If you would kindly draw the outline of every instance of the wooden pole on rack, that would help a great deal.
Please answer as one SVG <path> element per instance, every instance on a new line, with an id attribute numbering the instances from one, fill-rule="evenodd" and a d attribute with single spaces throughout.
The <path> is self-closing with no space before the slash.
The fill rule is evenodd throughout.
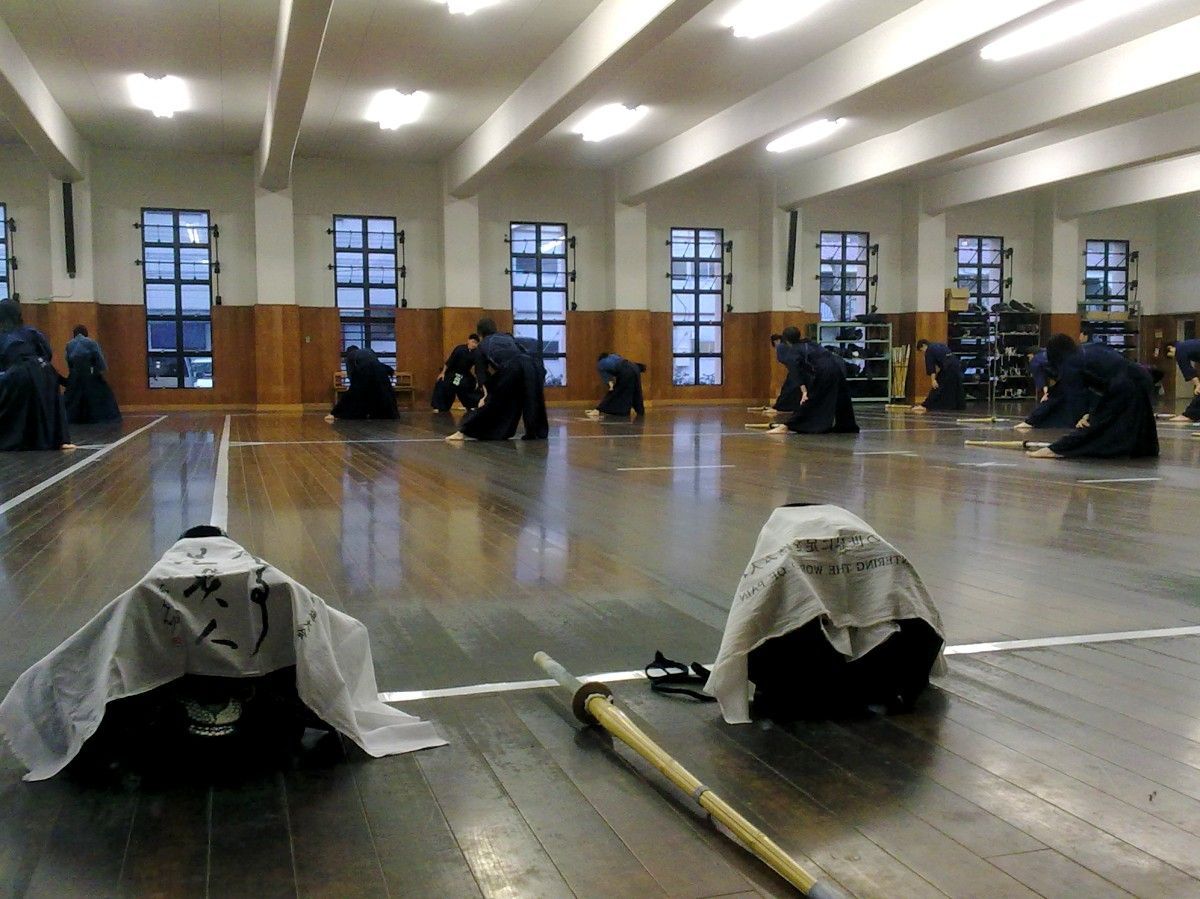
<path id="1" fill-rule="evenodd" d="M 779 846 L 685 768 L 639 728 L 613 702 L 610 688 L 599 682 L 582 683 L 543 651 L 534 655 L 534 662 L 572 696 L 572 708 L 576 717 L 585 724 L 597 724 L 627 745 L 662 774 L 730 832 L 739 842 L 791 884 L 812 899 L 849 899 L 846 893 L 832 883 L 818 880 L 782 850 Z"/>

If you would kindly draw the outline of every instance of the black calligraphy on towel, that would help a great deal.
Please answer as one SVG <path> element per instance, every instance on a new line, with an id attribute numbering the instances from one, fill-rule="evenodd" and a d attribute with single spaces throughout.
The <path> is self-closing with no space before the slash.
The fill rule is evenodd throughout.
<path id="1" fill-rule="evenodd" d="M 252 655 L 257 655 L 268 632 L 269 625 L 267 605 L 267 601 L 270 591 L 270 586 L 262 579 L 266 569 L 266 565 L 256 569 L 254 573 L 255 579 L 255 584 L 250 593 L 250 601 L 259 606 L 261 613 L 261 630 Z"/>
<path id="2" fill-rule="evenodd" d="M 208 569 L 202 574 L 195 576 L 191 585 L 183 590 L 183 598 L 191 598 L 197 591 L 201 592 L 200 601 L 202 605 L 211 595 L 219 608 L 228 608 L 228 602 L 214 594 L 223 586 L 221 580 L 215 576 L 216 569 Z M 217 619 L 213 617 L 207 624 L 196 639 L 194 644 L 199 645 L 217 629 L 218 625 Z M 232 649 L 237 649 L 238 645 L 235 641 L 218 637 L 212 637 L 211 642 L 218 645 L 226 646 Z"/>

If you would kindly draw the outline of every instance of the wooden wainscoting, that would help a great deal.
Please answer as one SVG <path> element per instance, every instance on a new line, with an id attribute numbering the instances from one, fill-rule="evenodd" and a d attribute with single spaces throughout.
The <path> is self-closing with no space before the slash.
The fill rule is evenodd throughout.
<path id="1" fill-rule="evenodd" d="M 301 345 L 300 309 L 296 306 L 271 304 L 252 307 L 254 332 L 256 392 L 255 401 L 257 407 L 264 410 L 298 408 L 302 402 L 303 386 L 302 363 L 298 349 Z"/>
<path id="2" fill-rule="evenodd" d="M 916 341 L 924 339 L 934 342 L 946 343 L 948 335 L 948 311 L 908 313 L 912 316 L 912 336 L 913 354 L 910 359 L 909 399 L 914 400 L 926 396 L 932 387 L 931 377 L 926 374 L 923 353 L 918 353 L 915 348 Z"/>
<path id="3" fill-rule="evenodd" d="M 468 336 L 475 331 L 478 320 L 483 316 L 483 309 L 476 307 L 446 307 L 439 310 L 440 318 L 442 361 L 446 358 L 454 347 L 465 342 Z"/>
<path id="4" fill-rule="evenodd" d="M 300 335 L 301 401 L 307 405 L 331 405 L 331 386 L 333 372 L 341 366 L 341 337 L 338 310 L 333 307 L 299 307 Z"/>
<path id="5" fill-rule="evenodd" d="M 98 304 L 94 302 L 75 302 L 54 301 L 47 303 L 22 303 L 22 316 L 25 323 L 38 329 L 46 335 L 53 350 L 53 361 L 61 373 L 66 374 L 65 345 L 71 338 L 74 327 L 81 324 L 88 328 L 90 337 L 105 345 L 99 322 Z"/>
<path id="6" fill-rule="evenodd" d="M 1067 334 L 1074 339 L 1078 337 L 1081 332 L 1081 315 L 1077 312 L 1071 313 L 1045 313 L 1041 315 L 1041 342 L 1043 347 L 1050 337 L 1059 333 Z"/>
<path id="7" fill-rule="evenodd" d="M 397 370 L 412 373 L 415 388 L 414 406 L 418 398 L 428 399 L 434 382 L 445 358 L 442 348 L 442 315 L 439 309 L 398 308 L 396 312 Z"/>
<path id="8" fill-rule="evenodd" d="M 611 317 L 611 346 L 606 348 L 630 360 L 647 366 L 647 371 L 642 374 L 643 393 L 646 398 L 652 397 L 656 381 L 669 380 L 669 372 L 656 371 L 652 365 L 651 313 L 647 310 L 614 310 L 609 313 Z"/>

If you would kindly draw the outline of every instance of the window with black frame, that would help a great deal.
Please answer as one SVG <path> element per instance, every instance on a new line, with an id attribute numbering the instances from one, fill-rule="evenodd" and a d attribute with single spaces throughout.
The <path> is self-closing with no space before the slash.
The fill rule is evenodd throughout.
<path id="1" fill-rule="evenodd" d="M 978 304 L 983 310 L 990 310 L 1002 300 L 1004 239 L 996 236 L 960 235 L 957 240 L 956 249 L 957 271 L 955 281 L 958 287 L 969 290 L 971 304 Z"/>
<path id="2" fill-rule="evenodd" d="M 825 321 L 853 321 L 855 317 L 868 311 L 868 261 L 870 242 L 868 232 L 836 231 L 821 231 L 819 244 L 820 260 L 820 320 Z"/>
<path id="3" fill-rule="evenodd" d="M 9 249 L 9 243 L 8 239 L 9 229 L 6 204 L 0 202 L 0 300 L 7 299 L 12 296 Z"/>
<path id="4" fill-rule="evenodd" d="M 565 386 L 567 382 L 566 346 L 566 316 L 568 299 L 567 226 L 561 223 L 511 222 L 510 227 L 510 286 L 515 337 L 532 339 L 541 348 L 542 360 L 546 370 L 545 386 Z"/>
<path id="5" fill-rule="evenodd" d="M 339 313 L 341 332 L 341 350 L 354 346 L 371 349 L 387 365 L 396 367 L 397 350 L 395 325 L 398 265 L 397 240 L 397 223 L 394 217 L 335 215 L 333 221 L 335 300 Z"/>
<path id="6" fill-rule="evenodd" d="M 670 233 L 673 384 L 677 386 L 718 385 L 722 384 L 723 342 L 722 323 L 725 271 L 723 230 L 707 228 L 672 228 Z"/>
<path id="7" fill-rule="evenodd" d="M 1129 240 L 1094 240 L 1090 239 L 1085 241 L 1085 308 L 1089 310 L 1126 311 L 1129 297 Z"/>
<path id="8" fill-rule="evenodd" d="M 212 241 L 210 212 L 202 210 L 144 208 L 141 213 L 142 263 L 147 324 L 148 384 L 150 388 L 210 388 L 214 387 L 212 332 Z"/>

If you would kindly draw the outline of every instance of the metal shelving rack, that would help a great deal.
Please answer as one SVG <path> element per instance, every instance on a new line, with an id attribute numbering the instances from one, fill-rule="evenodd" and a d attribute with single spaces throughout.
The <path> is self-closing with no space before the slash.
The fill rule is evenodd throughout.
<path id="1" fill-rule="evenodd" d="M 860 402 L 890 402 L 892 367 L 892 325 L 888 323 L 840 322 L 820 322 L 809 325 L 809 337 L 843 358 L 848 367 L 848 381 L 853 400 Z"/>
<path id="2" fill-rule="evenodd" d="M 993 316 L 977 308 L 949 313 L 947 347 L 959 360 L 962 368 L 964 388 L 969 401 L 988 400 L 989 368 L 994 356 Z"/>

